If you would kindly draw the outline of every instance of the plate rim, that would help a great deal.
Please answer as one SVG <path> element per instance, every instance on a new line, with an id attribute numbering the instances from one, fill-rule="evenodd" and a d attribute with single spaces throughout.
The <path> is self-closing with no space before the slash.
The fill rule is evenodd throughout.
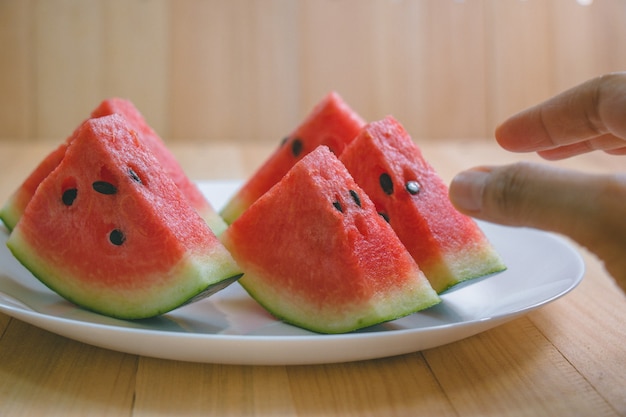
<path id="1" fill-rule="evenodd" d="M 444 323 L 426 327 L 390 329 L 384 331 L 358 332 L 338 334 L 325 334 L 265 335 L 180 332 L 171 330 L 128 327 L 105 323 L 98 323 L 40 312 L 28 307 L 26 303 L 4 292 L 0 285 L 0 311 L 17 319 L 68 338 L 92 345 L 127 353 L 157 358 L 209 363 L 253 365 L 281 365 L 330 363 L 379 358 L 423 350 L 421 346 L 411 346 L 389 349 L 389 354 L 382 354 L 378 351 L 349 354 L 338 352 L 335 356 L 323 355 L 317 358 L 294 356 L 285 356 L 282 360 L 271 356 L 271 351 L 245 358 L 231 358 L 222 354 L 190 357 L 186 349 L 182 349 L 182 354 L 168 352 L 164 354 L 144 346 L 129 346 L 125 348 L 117 343 L 111 343 L 100 339 L 113 335 L 118 337 L 131 335 L 133 339 L 137 338 L 178 340 L 182 343 L 192 341 L 201 345 L 215 343 L 230 347 L 234 344 L 250 342 L 257 348 L 275 347 L 277 343 L 282 344 L 307 344 L 317 346 L 321 344 L 338 344 L 366 339 L 372 341 L 409 338 L 413 339 L 425 333 L 439 333 L 457 329 L 463 333 L 463 337 L 453 337 L 446 343 L 424 347 L 429 348 L 457 341 L 497 326 L 523 315 L 563 297 L 579 285 L 585 274 L 585 265 L 581 255 L 570 242 L 560 235 L 532 228 L 503 226 L 482 221 L 477 221 L 489 236 L 490 231 L 514 231 L 532 234 L 541 239 L 547 239 L 567 250 L 570 257 L 568 261 L 577 263 L 572 268 L 576 275 L 568 278 L 568 284 L 548 297 L 502 314 L 497 314 L 456 322 Z M 213 180 L 198 183 L 205 194 L 213 189 L 233 191 L 241 182 L 237 180 Z M 5 269 L 5 265 L 0 265 L 0 272 L 10 279 L 15 280 Z M 75 330 L 89 330 L 82 338 Z M 6 235 L 8 230 L 0 223 L 0 232 Z M 230 196 L 220 195 L 222 200 Z M 8 251 L 5 244 L 2 250 Z M 441 295 L 445 300 L 446 292 Z"/>

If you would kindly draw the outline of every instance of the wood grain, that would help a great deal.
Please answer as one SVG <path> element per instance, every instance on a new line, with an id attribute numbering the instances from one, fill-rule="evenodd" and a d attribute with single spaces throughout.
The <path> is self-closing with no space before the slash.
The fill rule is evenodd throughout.
<path id="1" fill-rule="evenodd" d="M 35 58 L 32 47 L 33 35 L 31 30 L 30 17 L 33 11 L 33 1 L 0 1 L 0 92 L 0 138 L 12 137 L 17 140 L 35 138 L 34 123 L 34 69 L 33 62 Z"/>
<path id="2" fill-rule="evenodd" d="M 0 414 L 15 416 L 110 416 L 209 415 L 232 416 L 250 415 L 321 416 L 403 416 L 426 415 L 457 416 L 626 416 L 626 350 L 626 295 L 619 291 L 596 258 L 583 248 L 578 247 L 587 265 L 583 282 L 569 294 L 527 315 L 490 330 L 448 345 L 396 357 L 349 363 L 307 366 L 244 366 L 179 362 L 130 355 L 94 347 L 64 338 L 0 314 Z M 175 140 L 170 147 L 185 169 L 196 179 L 241 178 L 250 174 L 274 149 L 274 145 L 252 143 L 244 146 L 227 141 L 208 143 Z M 425 139 L 419 141 L 427 158 L 447 181 L 460 169 L 483 163 L 509 163 L 520 160 L 537 161 L 535 156 L 506 153 L 487 140 L 453 139 L 442 141 Z M 2 202 L 35 164 L 57 144 L 57 140 L 32 142 L 12 139 L 0 142 L 0 164 L 3 168 L 0 196 Z M 592 172 L 619 172 L 623 166 L 622 158 L 595 153 L 557 163 L 562 166 Z"/>
<path id="3" fill-rule="evenodd" d="M 112 416 L 130 416 L 133 402 L 137 358 L 133 356 L 104 350 L 81 344 L 33 327 L 17 320 L 11 320 L 0 340 L 0 409 L 3 415 L 12 416 L 72 416 L 77 415 Z"/>
<path id="4" fill-rule="evenodd" d="M 210 141 L 224 139 L 240 142 L 276 142 L 292 129 L 330 89 L 338 91 L 367 121 L 394 114 L 416 138 L 490 138 L 495 125 L 508 115 L 595 75 L 626 68 L 626 4 L 621 0 L 602 0 L 583 7 L 575 0 L 526 1 L 516 0 L 300 0 L 268 0 L 261 3 L 250 0 L 183 0 L 172 2 L 165 0 L 1 0 L 0 9 L 0 138 L 7 140 L 33 140 L 65 137 L 105 97 L 120 96 L 133 100 L 151 124 L 167 140 L 201 139 Z"/>

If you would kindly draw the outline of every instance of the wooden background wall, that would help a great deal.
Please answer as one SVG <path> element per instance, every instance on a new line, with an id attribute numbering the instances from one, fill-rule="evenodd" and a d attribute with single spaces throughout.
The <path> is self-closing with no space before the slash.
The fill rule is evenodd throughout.
<path id="1" fill-rule="evenodd" d="M 8 140 L 36 140 L 40 138 L 65 138 L 103 98 L 116 95 L 131 99 L 165 140 L 196 139 L 209 140 L 276 141 L 293 128 L 328 90 L 335 90 L 366 119 L 375 120 L 389 114 L 396 116 L 414 137 L 438 139 L 452 137 L 490 137 L 496 124 L 508 115 L 587 78 L 606 72 L 626 69 L 626 0 L 598 0 L 585 7 L 576 0 L 77 0 L 0 0 L 0 138 Z"/>

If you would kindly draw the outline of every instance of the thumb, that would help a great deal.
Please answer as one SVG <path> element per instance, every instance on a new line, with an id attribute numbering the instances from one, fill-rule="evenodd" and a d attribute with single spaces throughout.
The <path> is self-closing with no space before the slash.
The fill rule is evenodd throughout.
<path id="1" fill-rule="evenodd" d="M 469 215 L 498 223 L 517 226 L 527 226 L 558 231 L 566 234 L 579 223 L 581 219 L 588 218 L 596 204 L 592 195 L 597 192 L 590 176 L 575 172 L 537 164 L 518 163 L 512 165 L 497 167 L 478 167 L 458 174 L 453 180 L 450 186 L 450 199 L 459 210 Z"/>
<path id="2" fill-rule="evenodd" d="M 468 215 L 485 220 L 506 225 L 534 227 L 567 235 L 597 254 L 604 260 L 607 267 L 616 278 L 626 279 L 626 262 L 622 259 L 626 249 L 626 222 L 622 219 L 626 208 L 626 177 L 617 175 L 591 175 L 540 164 L 519 163 L 500 167 L 478 167 L 459 173 L 450 184 L 450 199 L 458 210 Z M 612 268 L 619 264 L 619 271 Z"/>

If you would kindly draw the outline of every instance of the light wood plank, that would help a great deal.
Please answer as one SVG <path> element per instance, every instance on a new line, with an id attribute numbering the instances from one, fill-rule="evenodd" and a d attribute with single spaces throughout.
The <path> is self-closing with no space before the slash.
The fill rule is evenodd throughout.
<path id="1" fill-rule="evenodd" d="M 424 352 L 424 356 L 452 404 L 461 416 L 500 416 L 505 415 L 528 416 L 615 416 L 619 415 L 589 383 L 531 323 L 527 318 L 520 318 L 514 323 L 502 326 L 463 341 Z M 478 392 L 491 392 L 489 401 L 480 398 Z"/>
<path id="2" fill-rule="evenodd" d="M 305 367 L 289 367 L 288 372 L 291 386 L 299 415 L 334 416 L 415 416 L 419 415 L 430 416 L 456 416 L 456 412 L 448 403 L 447 395 L 443 391 L 420 353 L 417 353 L 379 360 Z"/>
<path id="3" fill-rule="evenodd" d="M 326 0 L 302 2 L 300 29 L 301 70 L 302 108 L 311 108 L 328 90 L 338 91 L 348 103 L 367 120 L 377 120 L 389 114 L 396 116 L 414 136 L 433 138 L 456 136 L 485 137 L 485 81 L 484 16 L 482 2 L 378 1 L 364 3 L 357 0 L 337 2 Z"/>
<path id="4" fill-rule="evenodd" d="M 143 358 L 137 371 L 137 383 L 134 416 L 168 415 L 185 416 L 203 415 L 228 416 L 255 415 L 295 415 L 289 381 L 284 367 L 242 366 L 217 365 L 158 360 Z"/>
<path id="5" fill-rule="evenodd" d="M 34 80 L 37 100 L 35 126 L 35 137 L 44 137 L 64 139 L 85 119 L 101 99 L 103 71 L 102 38 L 103 32 L 101 16 L 102 10 L 100 0 L 77 1 L 73 0 L 36 0 L 34 14 L 35 28 L 36 74 Z"/>
<path id="6" fill-rule="evenodd" d="M 30 16 L 33 6 L 33 1 L 7 0 L 0 2 L 0 92 L 0 140 L 10 138 L 23 140 L 34 137 L 33 127 L 34 107 L 34 92 L 32 80 L 34 68 L 34 61 L 32 31 Z"/>
<path id="7" fill-rule="evenodd" d="M 11 317 L 3 313 L 0 313 L 0 339 L 2 339 L 2 337 L 11 319 Z"/>
<path id="8" fill-rule="evenodd" d="M 486 110 L 488 118 L 488 125 L 494 127 L 508 116 L 541 100 L 556 92 L 553 67 L 554 61 L 553 26 L 550 20 L 550 2 L 507 0 L 489 0 L 487 19 L 488 29 L 487 38 L 489 55 L 487 56 L 488 80 L 488 106 Z"/>
<path id="9" fill-rule="evenodd" d="M 370 121 L 393 113 L 414 136 L 433 139 L 490 136 L 494 126 L 510 114 L 595 75 L 626 68 L 626 6 L 622 0 L 602 0 L 585 7 L 572 0 L 556 0 L 548 2 L 509 0 L 416 0 L 394 1 L 272 0 L 261 3 L 250 0 L 113 1 L 97 0 L 6 0 L 0 3 L 0 138 L 28 139 L 65 137 L 105 97 L 115 95 L 131 98 L 162 137 L 274 143 L 291 130 L 329 90 L 338 90 L 352 107 Z"/>
<path id="10" fill-rule="evenodd" d="M 379 104 L 375 114 L 365 114 L 370 119 L 378 119 L 390 114 L 394 115 L 414 137 L 436 139 L 450 137 L 486 137 L 489 132 L 485 129 L 486 120 L 485 31 L 483 2 L 478 1 L 450 2 L 383 2 L 376 16 L 384 16 L 381 20 L 384 31 L 379 30 L 375 32 L 380 49 L 376 51 L 374 60 L 385 66 L 377 75 L 382 88 L 370 92 L 369 101 Z M 386 97 L 386 101 L 378 101 L 377 96 Z"/>
<path id="11" fill-rule="evenodd" d="M 555 89 L 565 89 L 601 73 L 604 63 L 594 58 L 601 54 L 608 57 L 606 49 L 597 50 L 596 40 L 598 36 L 595 32 L 594 17 L 598 15 L 599 6 L 597 1 L 595 6 L 582 7 L 574 1 L 559 0 L 551 2 L 552 9 L 551 13 L 554 31 L 554 56 Z M 578 29 L 572 31 L 574 27 Z"/>
<path id="12" fill-rule="evenodd" d="M 624 387 L 626 387 L 626 355 L 622 341 L 626 336 L 626 317 L 623 310 L 626 305 L 626 296 L 614 283 L 595 256 L 582 249 L 587 269 L 586 277 L 577 289 L 567 296 L 567 302 L 556 302 L 530 315 L 530 320 L 543 334 L 548 335 L 550 341 L 585 378 L 620 415 L 626 415 L 626 399 Z"/>
<path id="13" fill-rule="evenodd" d="M 554 55 L 555 88 L 559 91 L 580 83 L 588 79 L 607 72 L 622 71 L 626 68 L 626 26 L 625 22 L 626 14 L 626 3 L 619 0 L 610 0 L 596 1 L 588 6 L 581 6 L 578 2 L 565 0 L 550 1 L 551 9 L 550 14 L 554 30 Z"/>
<path id="14" fill-rule="evenodd" d="M 98 104 L 100 99 L 116 96 L 130 99 L 141 112 L 153 129 L 166 138 L 169 134 L 168 100 L 169 86 L 169 10 L 170 2 L 165 0 L 132 1 L 120 0 L 102 2 L 102 13 L 101 17 L 104 34 L 102 40 L 102 82 L 100 98 L 84 111 L 88 112 Z"/>
<path id="15" fill-rule="evenodd" d="M 301 53 L 297 40 L 298 26 L 297 14 L 299 3 L 288 0 L 273 0 L 261 2 L 246 2 L 241 6 L 245 11 L 250 29 L 242 28 L 247 36 L 242 42 L 243 56 L 237 67 L 240 72 L 241 81 L 233 85 L 238 102 L 237 106 L 241 111 L 235 111 L 233 117 L 237 119 L 235 136 L 247 138 L 251 141 L 259 141 L 278 144 L 284 136 L 291 132 L 302 119 L 302 112 L 311 109 L 302 109 L 299 102 L 301 82 L 298 59 Z"/>
<path id="16" fill-rule="evenodd" d="M 362 2 L 356 8 L 354 1 L 307 0 L 302 2 L 298 15 L 298 32 L 294 35 L 299 38 L 299 67 L 301 103 L 304 108 L 311 109 L 328 91 L 335 90 L 364 117 L 368 117 L 374 100 L 369 100 L 368 96 L 376 91 L 375 85 L 380 74 L 380 64 L 373 48 L 379 24 L 372 18 L 379 9 L 376 2 Z"/>
<path id="17" fill-rule="evenodd" d="M 180 138 L 203 138 L 208 137 L 228 139 L 278 141 L 295 126 L 297 109 L 295 105 L 297 73 L 293 63 L 297 53 L 292 35 L 294 26 L 293 11 L 298 3 L 281 0 L 261 4 L 239 0 L 230 2 L 187 0 L 178 3 L 172 8 L 171 89 L 171 100 L 169 110 L 172 120 L 171 135 Z"/>
<path id="18" fill-rule="evenodd" d="M 171 98 L 169 110 L 172 120 L 171 132 L 174 137 L 186 138 L 207 137 L 218 135 L 227 138 L 233 136 L 232 115 L 235 101 L 227 95 L 233 84 L 233 75 L 236 71 L 233 61 L 241 50 L 236 44 L 236 37 L 240 28 L 232 18 L 232 2 L 208 2 L 196 0 L 179 1 L 172 9 L 171 24 L 172 31 L 170 72 L 171 76 Z"/>
<path id="19" fill-rule="evenodd" d="M 102 416 L 131 416 L 137 357 L 91 347 L 36 328 L 17 320 L 12 320 L 2 336 L 0 346 L 0 414 L 10 416 L 65 416 L 79 415 Z"/>

